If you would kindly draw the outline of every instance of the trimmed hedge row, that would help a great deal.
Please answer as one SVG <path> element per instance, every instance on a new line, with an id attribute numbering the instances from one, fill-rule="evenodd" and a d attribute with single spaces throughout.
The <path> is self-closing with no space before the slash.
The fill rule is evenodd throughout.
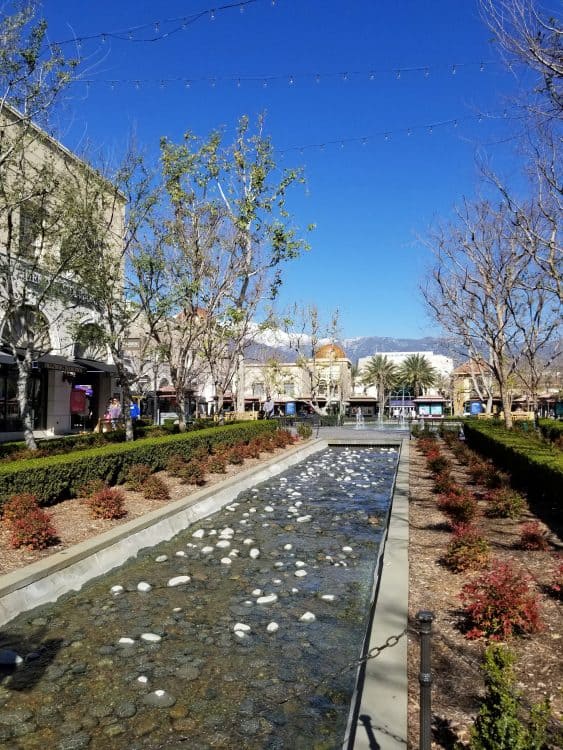
<path id="1" fill-rule="evenodd" d="M 563 452 L 533 436 L 533 434 L 524 434 L 516 430 L 507 430 L 503 427 L 489 422 L 469 420 L 463 425 L 467 444 L 478 452 L 492 459 L 497 465 L 510 473 L 515 484 L 524 488 L 529 496 L 541 500 L 560 501 L 563 485 Z"/>
<path id="2" fill-rule="evenodd" d="M 110 484 L 123 482 L 130 466 L 141 463 L 150 466 L 153 471 L 164 469 L 170 456 L 178 453 L 188 461 L 199 448 L 210 452 L 212 446 L 221 445 L 229 446 L 250 440 L 259 435 L 276 430 L 277 426 L 275 421 L 256 421 L 229 425 L 164 437 L 148 438 L 138 441 L 83 450 L 73 453 L 12 462 L 0 465 L 0 505 L 13 494 L 25 492 L 35 494 L 43 506 L 64 498 L 75 496 L 80 488 L 87 482 L 94 479 L 101 479 Z"/>
<path id="3" fill-rule="evenodd" d="M 563 421 L 545 420 L 541 419 L 539 424 L 540 430 L 544 438 L 550 442 L 557 443 L 563 441 Z"/>
<path id="4" fill-rule="evenodd" d="M 68 435 L 38 441 L 38 449 L 45 453 L 54 454 L 86 449 L 90 447 L 100 447 L 109 444 L 122 443 L 126 441 L 125 429 L 118 429 L 105 432 Z M 154 433 L 159 436 L 163 434 L 180 434 L 176 424 L 172 429 L 141 422 L 137 422 L 133 425 L 135 438 L 139 439 L 149 437 Z M 20 451 L 25 451 L 27 447 L 24 440 L 0 443 L 0 460 Z M 198 419 L 190 424 L 188 431 L 200 430 L 214 426 L 213 419 Z"/>

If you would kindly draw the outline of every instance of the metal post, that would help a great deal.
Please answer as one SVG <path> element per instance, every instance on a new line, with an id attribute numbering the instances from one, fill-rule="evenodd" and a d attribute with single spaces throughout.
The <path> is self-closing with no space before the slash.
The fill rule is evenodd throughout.
<path id="1" fill-rule="evenodd" d="M 420 750 L 431 750 L 431 686 L 432 682 L 431 665 L 431 631 L 434 614 L 426 610 L 422 610 L 417 613 L 416 618 L 419 624 L 420 642 L 420 669 L 419 673 L 420 695 L 420 742 L 419 746 Z"/>

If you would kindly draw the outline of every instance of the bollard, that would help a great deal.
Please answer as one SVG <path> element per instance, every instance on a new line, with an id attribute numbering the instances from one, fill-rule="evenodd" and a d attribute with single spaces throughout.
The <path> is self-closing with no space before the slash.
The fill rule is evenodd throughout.
<path id="1" fill-rule="evenodd" d="M 419 624 L 420 642 L 420 669 L 419 673 L 420 695 L 420 741 L 419 746 L 420 750 L 431 750 L 431 686 L 432 682 L 431 667 L 431 644 L 430 642 L 432 623 L 434 619 L 434 613 L 426 610 L 422 610 L 417 613 L 416 618 Z"/>

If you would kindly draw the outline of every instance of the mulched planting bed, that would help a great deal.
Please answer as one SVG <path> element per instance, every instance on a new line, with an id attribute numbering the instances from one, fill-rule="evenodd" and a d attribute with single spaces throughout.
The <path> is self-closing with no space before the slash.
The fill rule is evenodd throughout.
<path id="1" fill-rule="evenodd" d="M 480 667 L 486 642 L 482 639 L 469 641 L 460 630 L 461 616 L 460 592 L 463 585 L 481 573 L 482 569 L 454 574 L 440 562 L 452 537 L 446 516 L 436 508 L 437 495 L 433 492 L 434 480 L 427 466 L 426 459 L 413 442 L 410 471 L 410 531 L 409 554 L 410 577 L 409 608 L 410 627 L 416 627 L 415 613 L 423 609 L 431 610 L 435 615 L 432 643 L 432 685 L 433 748 L 455 749 L 467 746 L 469 731 L 477 713 L 479 697 L 483 694 L 484 683 Z M 561 539 L 548 532 L 549 549 L 545 551 L 527 551 L 516 548 L 522 523 L 536 520 L 527 509 L 518 520 L 485 517 L 486 500 L 479 500 L 479 515 L 475 522 L 490 544 L 492 558 L 513 563 L 528 574 L 541 598 L 540 612 L 545 628 L 543 632 L 527 637 L 512 637 L 508 644 L 516 656 L 515 671 L 518 689 L 524 694 L 523 705 L 527 706 L 550 697 L 553 718 L 550 728 L 561 722 L 563 706 L 563 665 L 562 654 L 563 614 L 561 602 L 545 592 L 563 550 Z M 419 710 L 419 644 L 418 637 L 410 633 L 409 638 L 408 660 L 409 682 L 409 748 L 418 748 Z M 439 449 L 453 463 L 452 476 L 455 481 L 475 491 L 486 491 L 483 487 L 471 483 L 466 468 L 458 462 L 442 440 L 438 440 Z"/>

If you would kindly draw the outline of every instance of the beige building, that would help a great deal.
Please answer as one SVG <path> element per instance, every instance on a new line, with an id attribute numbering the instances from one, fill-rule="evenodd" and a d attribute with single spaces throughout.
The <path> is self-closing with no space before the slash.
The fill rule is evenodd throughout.
<path id="1" fill-rule="evenodd" d="M 343 413 L 349 402 L 352 392 L 352 364 L 341 347 L 335 344 L 326 344 L 318 349 L 312 358 L 299 357 L 296 362 L 283 362 L 273 359 L 263 363 L 244 361 L 244 392 L 245 408 L 259 410 L 268 397 L 275 403 L 278 413 L 289 413 L 293 410 L 312 410 L 321 413 L 334 412 Z"/>
<path id="2" fill-rule="evenodd" d="M 89 166 L 43 130 L 22 118 L 17 112 L 3 103 L 0 107 L 0 131 L 2 142 L 0 157 L 0 180 L 3 184 L 0 199 L 0 439 L 16 438 L 23 434 L 17 395 L 17 359 L 31 355 L 32 367 L 30 394 L 33 426 L 38 435 L 58 434 L 90 426 L 104 413 L 109 399 L 116 386 L 115 369 L 104 347 L 97 345 L 93 334 L 99 321 L 95 306 L 81 287 L 76 271 L 67 267 L 65 255 L 63 213 L 57 200 L 59 187 L 68 184 L 70 177 L 86 173 L 106 184 Z M 110 242 L 120 243 L 123 232 L 125 201 L 108 183 L 108 191 L 115 195 L 111 213 L 107 218 Z"/>

